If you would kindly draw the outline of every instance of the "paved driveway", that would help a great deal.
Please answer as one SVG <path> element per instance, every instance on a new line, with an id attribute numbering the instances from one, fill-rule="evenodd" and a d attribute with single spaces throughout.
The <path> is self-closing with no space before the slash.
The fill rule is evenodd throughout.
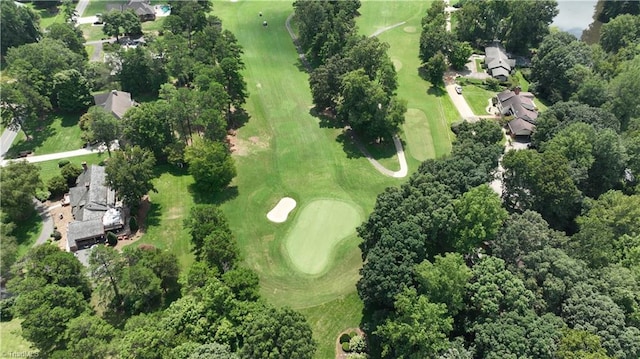
<path id="1" fill-rule="evenodd" d="M 454 105 L 457 109 L 462 119 L 472 122 L 480 120 L 475 115 L 462 95 L 457 93 L 455 89 L 455 83 L 450 84 L 446 85 L 446 89 Z"/>

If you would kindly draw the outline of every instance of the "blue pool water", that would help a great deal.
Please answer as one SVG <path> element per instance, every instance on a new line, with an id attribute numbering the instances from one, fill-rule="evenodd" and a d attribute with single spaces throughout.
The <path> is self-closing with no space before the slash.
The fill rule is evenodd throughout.
<path id="1" fill-rule="evenodd" d="M 171 7 L 168 5 L 163 5 L 162 4 L 161 9 L 165 14 L 170 12 L 171 11 Z"/>

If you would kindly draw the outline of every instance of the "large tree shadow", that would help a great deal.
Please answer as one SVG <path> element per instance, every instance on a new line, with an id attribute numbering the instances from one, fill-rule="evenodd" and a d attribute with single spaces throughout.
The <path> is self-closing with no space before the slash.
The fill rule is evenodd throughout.
<path id="1" fill-rule="evenodd" d="M 48 138 L 57 134 L 56 130 L 52 126 L 54 122 L 57 118 L 61 118 L 60 126 L 63 128 L 70 128 L 78 125 L 79 113 L 53 112 L 46 117 L 39 125 L 38 127 L 28 130 L 29 135 L 30 137 L 13 144 L 7 152 L 5 156 L 7 158 L 17 158 L 21 152 L 34 152 L 43 145 Z"/>
<path id="2" fill-rule="evenodd" d="M 242 127 L 249 121 L 251 117 L 249 113 L 244 109 L 243 108 L 239 108 L 234 111 L 233 112 L 230 116 L 228 125 L 230 130 L 231 129 L 236 130 Z"/>
<path id="3" fill-rule="evenodd" d="M 211 204 L 220 205 L 228 201 L 235 199 L 239 194 L 238 187 L 234 185 L 235 186 L 228 186 L 218 191 L 212 191 L 204 189 L 196 183 L 194 183 L 189 185 L 188 190 L 191 193 L 195 204 Z"/>
<path id="4" fill-rule="evenodd" d="M 331 111 L 327 109 L 323 111 L 314 106 L 309 110 L 309 114 L 319 120 L 319 124 L 320 128 L 334 128 L 332 129 L 344 128 L 345 124 L 341 121 L 339 121 Z"/>
<path id="5" fill-rule="evenodd" d="M 319 119 L 319 128 L 344 129 L 336 138 L 336 142 L 341 144 L 345 153 L 349 159 L 365 157 L 367 153 L 373 158 L 377 160 L 393 157 L 396 153 L 395 146 L 389 136 L 389 140 L 378 141 L 374 138 L 368 137 L 355 131 L 342 121 L 338 120 L 330 110 L 320 112 L 315 106 L 308 111 L 310 115 Z"/>

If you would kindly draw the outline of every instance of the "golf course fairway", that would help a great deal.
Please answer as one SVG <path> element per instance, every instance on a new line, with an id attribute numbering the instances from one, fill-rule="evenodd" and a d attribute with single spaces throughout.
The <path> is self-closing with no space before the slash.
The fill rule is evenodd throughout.
<path id="1" fill-rule="evenodd" d="M 287 235 L 285 240 L 287 253 L 296 269 L 303 273 L 312 275 L 322 273 L 329 264 L 333 248 L 339 242 L 347 237 L 356 233 L 356 227 L 364 220 L 356 205 L 344 201 L 323 199 L 313 201 L 306 205 L 297 217 L 293 226 Z"/>

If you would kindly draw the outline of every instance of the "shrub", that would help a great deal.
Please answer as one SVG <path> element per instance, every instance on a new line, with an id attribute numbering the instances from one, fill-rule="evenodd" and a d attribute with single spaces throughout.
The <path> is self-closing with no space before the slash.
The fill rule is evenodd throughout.
<path id="1" fill-rule="evenodd" d="M 364 337 L 359 335 L 354 335 L 351 339 L 349 343 L 350 347 L 353 352 L 358 352 L 358 353 L 367 351 L 366 350 L 366 343 Z"/>
<path id="2" fill-rule="evenodd" d="M 60 240 L 62 237 L 61 233 L 57 230 L 52 233 L 51 237 L 56 241 Z"/>
<path id="3" fill-rule="evenodd" d="M 9 297 L 11 298 L 7 298 L 0 300 L 0 322 L 9 321 L 13 319 L 13 306 L 15 301 L 15 297 Z"/>
<path id="4" fill-rule="evenodd" d="M 131 217 L 129 223 L 129 225 L 131 232 L 135 232 L 138 231 L 139 227 L 137 223 L 137 221 L 135 217 Z"/>
<path id="5" fill-rule="evenodd" d="M 494 91 L 499 91 L 500 89 L 500 81 L 496 79 L 492 78 L 488 78 L 487 80 L 486 78 L 486 84 L 489 90 Z"/>
<path id="6" fill-rule="evenodd" d="M 58 175 L 51 178 L 47 182 L 47 188 L 50 193 L 54 197 L 60 196 L 67 192 L 69 188 L 67 182 L 63 176 Z"/>
<path id="7" fill-rule="evenodd" d="M 341 335 L 339 341 L 341 344 L 344 343 L 348 343 L 351 339 L 350 335 L 346 333 L 345 333 Z"/>
<path id="8" fill-rule="evenodd" d="M 68 163 L 60 169 L 60 172 L 62 176 L 67 182 L 68 186 L 74 186 L 77 179 L 77 178 L 83 171 L 82 167 L 75 165 L 71 163 Z"/>
<path id="9" fill-rule="evenodd" d="M 118 239 L 116 235 L 112 232 L 107 232 L 107 242 L 110 246 L 114 246 L 117 245 Z"/>
<path id="10" fill-rule="evenodd" d="M 68 160 L 62 160 L 58 162 L 58 167 L 61 168 L 70 163 L 70 161 Z"/>
<path id="11" fill-rule="evenodd" d="M 350 352 L 351 350 L 349 343 L 350 342 L 346 342 L 342 343 L 342 350 L 346 352 Z"/>
<path id="12" fill-rule="evenodd" d="M 353 331 L 349 333 L 350 338 L 355 338 L 353 337 L 357 336 L 357 333 L 354 331 Z"/>
<path id="13" fill-rule="evenodd" d="M 363 353 L 351 353 L 346 356 L 347 359 L 368 359 L 369 357 L 367 354 Z"/>
<path id="14" fill-rule="evenodd" d="M 40 189 L 36 191 L 35 197 L 41 202 L 43 202 L 47 200 L 51 195 L 51 194 L 48 190 L 44 190 Z"/>

